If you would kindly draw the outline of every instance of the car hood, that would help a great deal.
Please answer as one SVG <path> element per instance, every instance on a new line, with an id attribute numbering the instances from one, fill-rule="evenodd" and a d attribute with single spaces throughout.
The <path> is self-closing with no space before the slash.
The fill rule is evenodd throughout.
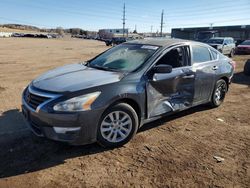
<path id="1" fill-rule="evenodd" d="M 37 88 L 43 90 L 55 92 L 66 92 L 70 91 L 71 92 L 81 90 L 98 86 L 112 83 L 120 81 L 124 74 L 123 73 L 106 71 L 104 70 L 100 70 L 92 68 L 85 66 L 82 64 L 70 64 L 72 65 L 68 65 L 49 71 L 32 81 L 32 85 Z"/>
<path id="2" fill-rule="evenodd" d="M 222 44 L 211 43 L 207 43 L 211 46 L 221 46 Z"/>

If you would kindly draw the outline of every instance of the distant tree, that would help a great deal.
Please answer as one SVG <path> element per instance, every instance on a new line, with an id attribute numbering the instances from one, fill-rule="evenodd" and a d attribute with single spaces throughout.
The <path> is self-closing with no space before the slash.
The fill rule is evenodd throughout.
<path id="1" fill-rule="evenodd" d="M 72 28 L 71 30 L 70 28 L 70 33 L 73 35 L 79 35 L 81 33 L 81 29 L 77 28 Z"/>

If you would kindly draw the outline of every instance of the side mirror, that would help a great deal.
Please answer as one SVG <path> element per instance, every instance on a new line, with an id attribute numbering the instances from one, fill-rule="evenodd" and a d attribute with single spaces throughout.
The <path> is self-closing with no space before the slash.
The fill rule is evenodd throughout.
<path id="1" fill-rule="evenodd" d="M 156 65 L 153 70 L 154 70 L 154 73 L 171 73 L 172 71 L 172 66 L 171 65 L 159 64 L 161 65 Z"/>

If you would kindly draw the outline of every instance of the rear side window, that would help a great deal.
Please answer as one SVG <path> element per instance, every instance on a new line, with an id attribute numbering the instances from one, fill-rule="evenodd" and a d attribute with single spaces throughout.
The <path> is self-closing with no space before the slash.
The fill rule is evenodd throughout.
<path id="1" fill-rule="evenodd" d="M 216 51 L 212 49 L 210 49 L 212 55 L 212 59 L 215 60 L 217 59 L 218 55 Z"/>
<path id="2" fill-rule="evenodd" d="M 196 45 L 195 45 L 193 46 L 192 47 L 193 63 L 203 63 L 201 62 L 211 61 L 211 58 L 210 53 L 207 47 L 200 46 Z"/>

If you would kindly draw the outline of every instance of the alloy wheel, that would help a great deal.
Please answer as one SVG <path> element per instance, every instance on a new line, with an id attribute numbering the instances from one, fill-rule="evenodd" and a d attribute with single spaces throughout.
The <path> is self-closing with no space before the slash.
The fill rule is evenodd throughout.
<path id="1" fill-rule="evenodd" d="M 132 120 L 131 118 L 126 112 L 122 111 L 114 111 L 106 115 L 101 124 L 100 129 L 101 134 L 103 138 L 107 140 L 109 142 L 114 143 L 121 142 L 126 139 L 129 135 L 132 129 Z"/>
<path id="2" fill-rule="evenodd" d="M 226 92 L 226 84 L 225 83 L 221 83 L 216 89 L 215 94 L 215 100 L 217 104 L 220 103 L 223 99 L 224 101 L 224 99 Z"/>

